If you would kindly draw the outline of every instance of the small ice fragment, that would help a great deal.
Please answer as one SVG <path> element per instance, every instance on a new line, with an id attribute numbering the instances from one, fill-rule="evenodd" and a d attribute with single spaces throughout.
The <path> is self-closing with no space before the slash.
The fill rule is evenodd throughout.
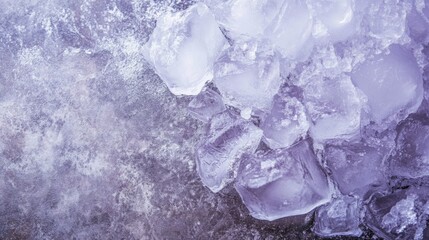
<path id="1" fill-rule="evenodd" d="M 314 225 L 313 231 L 320 236 L 324 237 L 343 236 L 341 235 L 350 236 L 354 236 L 358 237 L 362 234 L 362 230 L 359 227 L 360 211 L 359 207 L 360 203 L 358 199 L 353 197 L 347 196 L 341 196 L 325 205 L 320 207 L 317 211 L 315 222 L 315 227 Z"/>
<path id="2" fill-rule="evenodd" d="M 224 111 L 226 108 L 222 101 L 222 97 L 215 91 L 209 88 L 206 88 L 197 95 L 188 105 L 188 109 L 191 115 L 195 118 L 204 122 L 208 122 L 211 118 L 214 115 Z"/>
<path id="3" fill-rule="evenodd" d="M 244 155 L 243 160 L 240 166 L 239 173 L 235 187 L 252 216 L 258 219 L 267 220 L 274 220 L 284 217 L 305 214 L 315 208 L 329 201 L 331 197 L 331 193 L 327 178 L 319 164 L 307 141 L 303 141 L 288 149 L 283 149 L 273 150 L 263 153 L 260 152 L 252 155 Z"/>
<path id="4" fill-rule="evenodd" d="M 305 109 L 302 103 L 295 97 L 279 95 L 275 95 L 273 102 L 273 105 L 271 111 L 262 123 L 261 128 L 264 132 L 264 140 L 271 149 L 284 148 L 288 147 L 306 135 L 310 124 L 307 118 Z"/>
<path id="5" fill-rule="evenodd" d="M 429 118 L 424 115 L 419 115 L 411 116 L 400 124 L 398 128 L 399 131 L 396 140 L 396 153 L 390 158 L 390 166 L 392 176 L 397 176 L 409 178 L 416 178 L 425 176 L 429 176 Z"/>
<path id="6" fill-rule="evenodd" d="M 262 131 L 258 128 L 250 121 L 246 121 L 238 115 L 225 111 L 214 116 L 211 120 L 207 138 L 203 140 L 203 144 L 197 149 L 197 170 L 204 185 L 214 192 L 218 192 L 228 184 L 235 178 L 241 155 L 245 153 L 253 153 L 259 145 L 262 135 Z"/>
<path id="7" fill-rule="evenodd" d="M 145 47 L 144 51 L 145 59 L 153 66 L 155 71 L 165 83 L 173 94 L 180 95 L 197 95 L 201 90 L 206 82 L 212 79 L 213 74 L 212 70 L 214 61 L 217 59 L 225 45 L 226 41 L 213 16 L 205 4 L 198 3 L 185 10 L 177 13 L 168 12 L 157 20 L 157 25 Z"/>
<path id="8" fill-rule="evenodd" d="M 381 123 L 388 120 L 398 122 L 406 117 L 408 114 L 416 111 L 423 99 L 423 84 L 422 75 L 414 57 L 409 51 L 398 45 L 391 45 L 389 54 L 382 54 L 376 55 L 373 59 L 369 59 L 352 71 L 352 82 L 367 95 L 370 111 L 371 119 L 377 123 Z"/>
<path id="9" fill-rule="evenodd" d="M 349 77 L 345 75 L 340 75 L 339 77 L 332 79 L 320 77 L 313 78 L 304 88 L 304 103 L 309 113 L 312 123 L 310 130 L 310 135 L 317 141 L 324 141 L 329 139 L 344 138 L 348 138 L 354 135 L 358 132 L 360 125 L 362 103 L 361 102 L 361 97 L 352 83 Z"/>

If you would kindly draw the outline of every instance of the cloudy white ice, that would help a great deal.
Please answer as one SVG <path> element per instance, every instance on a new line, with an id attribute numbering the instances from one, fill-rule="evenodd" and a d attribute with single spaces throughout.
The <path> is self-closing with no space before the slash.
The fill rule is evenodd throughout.
<path id="1" fill-rule="evenodd" d="M 319 237 L 333 237 L 401 239 L 429 239 L 429 0 L 233 0 L 169 1 L 83 0 L 72 2 L 57 0 L 2 0 L 0 7 L 0 239 L 240 239 L 313 239 Z"/>

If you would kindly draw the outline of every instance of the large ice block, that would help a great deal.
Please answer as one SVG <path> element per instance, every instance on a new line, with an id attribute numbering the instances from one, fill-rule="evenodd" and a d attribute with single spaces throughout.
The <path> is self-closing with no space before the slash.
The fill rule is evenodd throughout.
<path id="1" fill-rule="evenodd" d="M 211 120 L 208 135 L 201 145 L 197 150 L 197 170 L 204 185 L 214 192 L 218 192 L 228 184 L 233 181 L 236 175 L 241 155 L 245 153 L 253 153 L 259 145 L 262 135 L 262 130 L 258 129 L 251 121 L 246 121 L 239 116 L 229 111 L 225 111 L 214 116 Z"/>
<path id="2" fill-rule="evenodd" d="M 174 13 L 168 12 L 158 19 L 157 25 L 145 46 L 144 53 L 145 58 L 153 67 L 156 72 L 165 83 L 173 94 L 180 95 L 195 95 L 199 93 L 207 81 L 212 79 L 213 73 L 213 64 L 220 54 L 226 43 L 225 39 L 208 7 L 200 2 L 183 11 Z"/>
<path id="3" fill-rule="evenodd" d="M 319 164 L 307 141 L 303 141 L 288 149 L 282 149 L 250 155 L 245 155 L 240 167 L 235 187 L 252 216 L 258 219 L 267 220 L 273 220 L 289 216 L 305 214 L 315 208 L 329 201 L 331 197 L 331 193 L 327 178 Z"/>
<path id="4" fill-rule="evenodd" d="M 351 74 L 353 83 L 366 94 L 368 100 L 368 104 L 370 108 L 370 119 L 378 123 L 394 121 L 398 122 L 406 117 L 408 114 L 416 111 L 423 99 L 423 86 L 422 75 L 415 59 L 411 52 L 398 45 L 391 45 L 389 54 L 379 54 L 359 65 Z"/>

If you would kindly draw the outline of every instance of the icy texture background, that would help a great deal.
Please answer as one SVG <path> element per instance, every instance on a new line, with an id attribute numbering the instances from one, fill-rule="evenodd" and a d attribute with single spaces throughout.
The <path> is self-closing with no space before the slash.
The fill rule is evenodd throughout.
<path id="1" fill-rule="evenodd" d="M 216 195 L 204 187 L 196 171 L 196 146 L 205 136 L 205 123 L 209 119 L 193 97 L 173 96 L 144 58 L 144 45 L 148 40 L 160 15 L 170 10 L 177 11 L 187 9 L 194 1 L 58 0 L 1 0 L 0 5 L 0 239 L 261 239 L 315 239 L 313 231 L 327 235 L 331 226 L 340 226 L 342 232 L 354 232 L 334 221 L 356 216 L 356 210 L 352 209 L 344 216 L 333 215 L 330 209 L 347 206 L 356 207 L 356 198 L 340 198 L 328 205 L 323 206 L 318 213 L 294 217 L 269 222 L 253 219 L 232 186 L 228 186 Z M 373 195 L 368 201 L 368 213 L 365 221 L 381 237 L 394 237 L 405 230 L 414 236 L 415 225 L 426 221 L 424 213 L 429 207 L 423 203 L 427 198 L 427 181 L 421 176 L 427 174 L 427 169 L 405 172 L 410 167 L 400 159 L 422 160 L 411 157 L 417 152 L 427 156 L 427 144 L 420 148 L 408 143 L 427 142 L 428 122 L 421 114 L 427 113 L 429 108 L 425 99 L 418 113 L 399 125 L 391 162 L 396 164 L 388 167 L 393 174 L 392 191 Z M 404 24 L 407 11 L 412 12 L 410 4 L 399 1 L 373 9 L 372 16 L 386 15 L 381 22 L 367 17 L 367 31 L 373 40 L 361 46 L 358 39 L 350 42 L 356 52 L 341 52 L 341 43 L 336 54 L 356 58 L 358 62 L 374 49 L 382 49 L 391 43 L 403 43 L 411 40 L 402 38 L 405 31 L 412 37 L 411 45 L 427 56 L 429 50 L 413 43 L 426 37 L 426 25 L 421 26 L 419 17 L 410 18 L 412 28 L 397 23 L 399 18 Z M 322 49 L 318 60 L 298 69 L 304 73 L 302 79 L 293 79 L 298 86 L 309 81 L 313 69 L 331 66 L 330 54 L 334 48 Z M 224 105 L 216 103 L 216 94 L 207 90 L 216 113 L 225 110 Z M 196 115 L 202 122 L 190 118 L 188 107 L 202 110 Z M 387 214 L 371 214 L 386 211 L 380 203 L 390 199 L 391 205 Z M 275 96 L 280 106 L 297 100 L 284 99 L 281 94 Z M 331 219 L 324 225 L 313 224 L 313 217 Z M 298 139 L 310 126 L 297 124 Z M 387 139 L 393 139 L 397 132 L 393 127 L 385 134 Z M 281 48 L 284 54 L 294 59 L 293 49 Z M 369 238 L 374 234 L 362 225 L 364 232 L 363 238 Z M 378 129 L 369 128 L 362 130 L 373 136 Z M 368 165 L 357 160 L 358 166 L 367 172 Z M 280 144 L 290 145 L 293 139 L 281 139 Z M 333 38 L 342 39 L 346 33 L 339 31 Z M 244 99 L 232 104 L 244 106 L 249 103 Z M 291 104 L 291 109 L 302 109 L 303 105 Z M 331 154 L 336 155 L 337 145 L 333 144 Z M 338 111 L 355 114 L 340 106 Z M 248 29 L 251 34 L 259 34 L 257 29 Z M 282 69 L 282 74 L 287 75 L 291 69 Z M 356 129 L 351 122 L 345 129 Z M 355 228 L 359 223 L 351 222 L 350 226 Z M 311 103 L 312 95 L 304 95 Z M 370 138 L 366 144 L 375 146 Z M 340 86 L 347 88 L 349 81 Z M 342 154 L 331 159 L 341 159 Z M 419 64 L 425 63 L 421 56 Z M 351 172 L 351 177 L 360 173 Z M 414 131 L 420 134 L 407 134 Z"/>

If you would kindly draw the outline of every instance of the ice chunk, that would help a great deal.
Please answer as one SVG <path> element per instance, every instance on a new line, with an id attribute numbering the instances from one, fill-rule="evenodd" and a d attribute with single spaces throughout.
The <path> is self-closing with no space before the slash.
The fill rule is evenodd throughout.
<path id="1" fill-rule="evenodd" d="M 261 0 L 256 1 L 254 0 L 229 0 L 223 3 L 219 3 L 219 1 L 206 1 L 216 17 L 221 26 L 224 27 L 232 38 L 236 39 L 244 37 L 247 38 L 260 38 L 263 36 L 266 29 L 272 22 L 279 12 L 284 0 L 277 1 Z"/>
<path id="2" fill-rule="evenodd" d="M 377 193 L 372 196 L 366 208 L 365 217 L 365 224 L 379 236 L 385 239 L 424 239 L 424 232 L 428 230 L 427 223 L 429 211 L 428 198 L 427 194 L 429 189 L 426 187 L 420 187 L 418 188 L 411 186 L 404 190 L 398 190 L 389 194 L 385 194 Z"/>
<path id="3" fill-rule="evenodd" d="M 399 131 L 396 140 L 396 152 L 390 160 L 391 175 L 412 178 L 416 178 L 425 176 L 429 176 L 429 118 L 423 114 L 421 115 L 415 115 L 408 118 L 398 126 Z"/>
<path id="4" fill-rule="evenodd" d="M 360 127 L 361 109 L 361 97 L 356 90 L 349 77 L 345 75 L 339 75 L 341 76 L 331 79 L 318 76 L 314 77 L 304 88 L 304 102 L 309 114 L 312 124 L 310 128 L 310 135 L 317 141 L 323 141 L 328 139 L 341 138 L 347 138 L 357 133 Z"/>
<path id="5" fill-rule="evenodd" d="M 366 61 L 353 70 L 352 75 L 352 80 L 355 85 L 365 93 L 368 99 L 368 104 L 370 108 L 370 119 L 378 123 L 382 123 L 383 121 L 392 120 L 391 118 L 399 117 L 396 121 L 403 119 L 409 114 L 416 111 L 423 99 L 423 84 L 421 72 L 414 57 L 409 51 L 398 45 L 391 45 L 389 54 L 380 54 Z"/>
<path id="6" fill-rule="evenodd" d="M 276 94 L 281 83 L 279 61 L 276 55 L 268 55 L 256 53 L 255 60 L 250 57 L 237 58 L 238 52 L 243 52 L 244 55 L 248 55 L 248 48 L 243 50 L 237 49 L 231 49 L 227 54 L 220 58 L 215 67 L 215 75 L 214 82 L 220 91 L 224 99 L 225 103 L 241 109 L 249 108 L 263 110 L 269 110 L 273 96 Z"/>
<path id="7" fill-rule="evenodd" d="M 273 104 L 271 111 L 262 123 L 261 128 L 264 132 L 264 140 L 267 144 L 272 149 L 289 147 L 298 140 L 304 137 L 307 133 L 310 124 L 308 120 L 304 106 L 296 97 L 278 94 L 274 97 Z"/>
<path id="8" fill-rule="evenodd" d="M 388 151 L 382 147 L 372 146 L 362 143 L 345 143 L 337 146 L 328 144 L 325 149 L 324 158 L 328 168 L 329 168 L 336 183 L 342 194 L 353 194 L 358 196 L 362 196 L 370 190 L 383 184 L 386 182 L 385 171 L 383 164 L 382 165 L 384 156 Z"/>
<path id="9" fill-rule="evenodd" d="M 331 193 L 326 175 L 322 170 L 318 162 L 307 141 L 303 141 L 288 149 L 282 149 L 251 155 L 246 155 L 240 166 L 239 173 L 235 187 L 253 217 L 264 220 L 273 220 L 284 217 L 303 214 L 307 213 L 316 207 L 321 205 L 329 201 Z"/>
<path id="10" fill-rule="evenodd" d="M 342 196 L 319 208 L 316 215 L 315 221 L 315 225 L 313 231 L 317 234 L 323 237 L 330 237 L 343 235 L 354 236 L 358 237 L 362 234 L 362 230 L 359 228 L 360 220 L 360 211 L 359 207 L 361 202 L 356 198 L 348 196 Z"/>
<path id="11" fill-rule="evenodd" d="M 147 61 L 151 63 L 157 73 L 166 84 L 173 94 L 195 95 L 199 93 L 207 81 L 212 79 L 212 70 L 214 61 L 216 60 L 226 43 L 225 39 L 209 9 L 203 3 L 197 3 L 186 10 L 174 13 L 168 12 L 157 20 L 157 25 L 145 47 L 144 54 Z"/>
<path id="12" fill-rule="evenodd" d="M 214 115 L 224 111 L 226 108 L 222 101 L 222 97 L 215 91 L 209 88 L 206 88 L 195 97 L 188 105 L 188 109 L 191 115 L 195 118 L 204 122 L 208 122 L 211 118 Z"/>
<path id="13" fill-rule="evenodd" d="M 354 6 L 354 0 L 312 0 L 309 5 L 312 13 L 318 21 L 320 21 L 321 26 L 315 23 L 315 28 L 318 27 L 319 28 L 317 32 L 313 34 L 315 37 L 319 37 L 328 36 L 331 41 L 341 41 L 346 39 L 356 32 L 357 27 L 356 21 L 353 10 Z"/>
<path id="14" fill-rule="evenodd" d="M 278 16 L 274 19 L 274 23 L 267 29 L 267 35 L 276 48 L 282 55 L 283 57 L 292 58 L 292 59 L 301 57 L 306 46 L 310 46 L 310 39 L 313 24 L 311 15 L 305 1 L 297 0 L 288 0 L 283 2 Z"/>
<path id="15" fill-rule="evenodd" d="M 262 135 L 262 130 L 258 129 L 251 121 L 246 121 L 239 116 L 229 111 L 225 111 L 214 116 L 211 120 L 207 138 L 203 142 L 201 146 L 197 150 L 197 170 L 204 184 L 213 192 L 217 192 L 234 180 L 241 155 L 245 153 L 251 153 L 255 151 L 260 142 Z"/>
<path id="16" fill-rule="evenodd" d="M 409 5 L 406 1 L 396 0 L 377 0 L 373 1 L 369 1 L 370 3 L 367 9 L 367 14 L 365 18 L 365 25 L 368 25 L 370 31 L 369 34 L 374 37 L 380 39 L 385 42 L 387 46 L 392 43 L 396 43 L 398 39 L 402 37 L 405 32 L 406 26 L 406 18 L 407 14 L 410 10 Z"/>
<path id="17" fill-rule="evenodd" d="M 229 0 L 224 3 L 212 2 L 210 5 L 218 21 L 226 30 L 229 36 L 234 40 L 243 39 L 260 39 L 269 40 L 282 55 L 283 57 L 292 58 L 297 58 L 306 47 L 311 35 L 312 25 L 312 18 L 305 2 L 298 0 L 285 0 L 273 1 L 263 0 L 259 1 L 237 0 Z"/>

